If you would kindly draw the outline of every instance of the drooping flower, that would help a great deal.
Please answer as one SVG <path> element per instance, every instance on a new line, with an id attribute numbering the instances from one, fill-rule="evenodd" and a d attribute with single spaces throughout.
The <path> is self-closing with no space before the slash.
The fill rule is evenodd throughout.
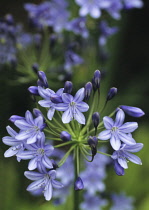
<path id="1" fill-rule="evenodd" d="M 35 181 L 27 187 L 27 191 L 36 191 L 40 189 L 41 189 L 44 196 L 47 201 L 51 200 L 53 191 L 53 187 L 59 189 L 57 188 L 62 188 L 63 186 L 59 181 L 55 180 L 56 176 L 56 172 L 55 170 L 51 170 L 47 172 L 45 169 L 45 171 L 37 172 L 25 171 L 24 175 L 29 179 Z"/>
<path id="2" fill-rule="evenodd" d="M 127 161 L 128 160 L 129 160 L 134 163 L 137 164 L 142 165 L 142 163 L 139 157 L 133 154 L 130 153 L 133 152 L 137 152 L 141 150 L 143 146 L 143 144 L 141 143 L 137 143 L 134 145 L 130 145 L 122 144 L 119 150 L 115 151 L 114 152 L 111 157 L 115 160 L 117 160 L 121 167 L 124 167 L 122 168 L 126 169 L 128 168 Z"/>
<path id="3" fill-rule="evenodd" d="M 110 139 L 110 143 L 114 150 L 119 150 L 121 145 L 121 141 L 126 144 L 128 145 L 132 145 L 136 144 L 135 140 L 129 135 L 127 135 L 137 129 L 138 125 L 136 122 L 128 122 L 123 124 L 125 116 L 125 115 L 122 109 L 119 109 L 117 112 L 115 122 L 114 122 L 112 118 L 108 117 L 107 116 L 103 118 L 104 125 L 106 129 L 99 134 L 98 138 L 101 140 L 106 140 Z"/>
<path id="4" fill-rule="evenodd" d="M 8 126 L 6 127 L 8 134 L 9 132 L 10 136 L 6 136 L 2 138 L 3 143 L 9 146 L 12 146 L 7 150 L 5 151 L 4 156 L 5 157 L 9 157 L 14 156 L 18 154 L 24 150 L 25 149 L 24 145 L 25 141 L 20 141 L 15 138 L 18 134 L 17 132 L 13 130 L 10 126 Z M 17 159 L 19 161 L 21 160 L 18 156 Z"/>
<path id="5" fill-rule="evenodd" d="M 49 168 L 53 168 L 53 166 L 51 160 L 49 159 L 49 155 L 50 157 L 54 149 L 53 145 L 45 144 L 45 136 L 43 132 L 41 134 L 37 139 L 36 143 L 30 144 L 26 144 L 25 146 L 26 150 L 21 152 L 16 156 L 23 160 L 32 159 L 29 161 L 28 168 L 29 170 L 33 170 L 37 168 L 38 166 L 38 164 L 42 164 L 44 167 Z"/>
<path id="6" fill-rule="evenodd" d="M 42 135 L 42 130 L 44 129 L 45 125 L 43 117 L 40 115 L 34 119 L 30 111 L 26 111 L 25 116 L 25 118 L 15 120 L 14 123 L 20 130 L 19 134 L 17 134 L 15 138 L 18 140 L 26 140 L 27 144 L 31 144 L 36 142 L 38 137 Z M 13 116 L 12 117 L 13 119 Z"/>
<path id="7" fill-rule="evenodd" d="M 57 104 L 56 104 L 51 101 L 51 97 L 56 94 L 59 98 L 60 95 L 60 98 L 62 94 L 64 89 L 63 88 L 59 89 L 56 93 L 52 90 L 48 88 L 47 89 L 41 88 L 43 87 L 38 86 L 38 90 L 39 94 L 43 99 L 44 97 L 44 100 L 40 100 L 38 103 L 43 107 L 45 107 L 49 108 L 48 113 L 47 111 L 47 116 L 49 120 L 52 120 L 53 116 L 54 115 Z"/>
<path id="8" fill-rule="evenodd" d="M 140 108 L 136 107 L 129 106 L 123 105 L 121 105 L 120 108 L 127 114 L 133 117 L 141 117 L 145 114 Z"/>
<path id="9" fill-rule="evenodd" d="M 84 95 L 84 88 L 82 88 L 78 90 L 74 97 L 72 95 L 65 93 L 62 94 L 62 97 L 63 103 L 59 103 L 55 108 L 59 111 L 64 111 L 63 116 L 62 114 L 62 119 L 63 123 L 69 123 L 73 118 L 79 122 L 81 124 L 85 124 L 85 117 L 82 113 L 82 112 L 86 112 L 89 108 L 88 104 L 84 102 L 83 103 Z"/>

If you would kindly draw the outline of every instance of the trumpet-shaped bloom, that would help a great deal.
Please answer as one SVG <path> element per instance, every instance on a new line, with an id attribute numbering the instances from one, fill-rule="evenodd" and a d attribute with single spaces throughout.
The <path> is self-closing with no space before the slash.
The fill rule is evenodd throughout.
<path id="1" fill-rule="evenodd" d="M 50 170 L 48 173 L 47 171 L 37 172 L 25 171 L 24 175 L 29 179 L 35 181 L 27 187 L 27 191 L 31 191 L 31 192 L 35 191 L 35 192 L 41 189 L 43 193 L 45 198 L 47 201 L 51 200 L 52 197 L 53 187 L 59 189 L 57 188 L 62 188 L 63 186 L 59 181 L 55 180 L 56 176 L 56 171 L 54 170 Z"/>
<path id="2" fill-rule="evenodd" d="M 83 103 L 84 95 L 84 88 L 82 88 L 78 90 L 74 97 L 72 95 L 65 93 L 62 94 L 62 97 L 63 103 L 59 103 L 55 108 L 59 111 L 64 111 L 63 116 L 62 114 L 62 119 L 63 123 L 69 123 L 73 118 L 79 122 L 81 124 L 85 124 L 85 117 L 82 113 L 82 112 L 86 112 L 89 108 L 88 104 L 84 102 Z"/>
<path id="3" fill-rule="evenodd" d="M 7 126 L 6 128 L 8 133 L 11 135 L 9 136 L 2 137 L 4 138 L 2 140 L 4 144 L 11 146 L 8 150 L 5 151 L 4 156 L 5 157 L 9 157 L 14 156 L 18 154 L 23 151 L 25 147 L 24 146 L 24 142 L 22 141 L 20 141 L 15 138 L 18 134 L 17 132 L 13 130 L 10 126 Z M 17 159 L 19 161 L 21 160 L 18 156 Z"/>
<path id="4" fill-rule="evenodd" d="M 44 167 L 49 168 L 53 168 L 53 166 L 51 160 L 50 161 L 49 157 L 55 148 L 51 145 L 45 144 L 45 136 L 43 132 L 40 137 L 37 139 L 36 143 L 32 144 L 26 144 L 25 147 L 27 150 L 21 152 L 16 156 L 19 157 L 21 159 L 28 160 L 26 159 L 31 159 L 29 163 L 28 168 L 29 170 L 33 170 L 38 167 L 38 163 L 43 165 Z"/>
<path id="5" fill-rule="evenodd" d="M 141 150 L 143 146 L 143 144 L 141 143 L 137 143 L 134 145 L 130 145 L 122 144 L 119 150 L 115 151 L 112 155 L 111 157 L 115 160 L 117 160 L 120 166 L 124 168 L 125 169 L 129 168 L 128 167 L 127 162 L 127 160 L 129 160 L 134 163 L 137 164 L 141 165 L 142 163 L 139 157 L 133 154 L 130 153 L 133 152 L 137 152 Z"/>
<path id="6" fill-rule="evenodd" d="M 138 124 L 135 122 L 128 122 L 123 124 L 125 116 L 123 110 L 119 109 L 116 115 L 115 123 L 112 118 L 108 117 L 107 116 L 103 118 L 104 125 L 106 129 L 99 134 L 98 138 L 101 140 L 106 140 L 110 139 L 110 143 L 113 149 L 115 150 L 119 150 L 121 145 L 121 141 L 126 144 L 128 145 L 132 145 L 136 144 L 135 140 L 129 135 L 128 134 L 132 132 L 136 129 L 138 128 Z"/>
<path id="7" fill-rule="evenodd" d="M 55 112 L 55 106 L 57 106 L 57 104 L 56 104 L 51 101 L 51 97 L 56 94 L 57 96 L 61 96 L 63 92 L 64 89 L 63 88 L 59 89 L 56 93 L 52 90 L 48 88 L 47 89 L 41 88 L 43 87 L 38 86 L 38 91 L 40 96 L 44 98 L 44 100 L 40 100 L 38 103 L 43 107 L 45 107 L 49 108 L 48 113 L 47 111 L 47 116 L 49 120 L 52 120 L 53 116 Z"/>
<path id="8" fill-rule="evenodd" d="M 18 140 L 26 140 L 28 145 L 36 142 L 38 137 L 41 136 L 42 130 L 44 129 L 45 125 L 43 117 L 41 115 L 37 117 L 34 119 L 30 111 L 26 111 L 25 116 L 25 118 L 19 119 L 14 121 L 14 123 L 20 130 L 19 134 L 18 134 L 14 137 Z"/>

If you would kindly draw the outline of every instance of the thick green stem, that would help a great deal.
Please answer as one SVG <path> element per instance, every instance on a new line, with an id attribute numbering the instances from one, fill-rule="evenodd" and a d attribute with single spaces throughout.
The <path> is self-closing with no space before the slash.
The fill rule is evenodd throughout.
<path id="1" fill-rule="evenodd" d="M 75 190 L 74 191 L 74 205 L 73 210 L 79 210 L 79 203 L 80 205 L 79 196 L 80 192 Z M 77 149 L 76 147 L 74 151 L 75 151 L 75 159 L 74 163 L 75 175 L 75 180 L 73 181 L 76 181 L 78 177 L 78 166 L 77 165 L 78 163 L 77 152 L 78 154 Z"/>

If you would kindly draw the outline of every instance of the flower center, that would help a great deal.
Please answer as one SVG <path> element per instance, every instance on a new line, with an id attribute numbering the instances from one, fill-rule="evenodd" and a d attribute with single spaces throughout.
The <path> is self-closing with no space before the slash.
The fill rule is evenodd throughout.
<path id="1" fill-rule="evenodd" d="M 119 128 L 117 127 L 112 127 L 112 129 L 110 129 L 114 132 Z"/>
<path id="2" fill-rule="evenodd" d="M 71 106 L 75 106 L 76 103 L 75 102 L 71 102 L 70 105 Z"/>
<path id="3" fill-rule="evenodd" d="M 37 150 L 37 153 L 40 155 L 44 155 L 45 151 L 44 149 L 40 148 Z"/>

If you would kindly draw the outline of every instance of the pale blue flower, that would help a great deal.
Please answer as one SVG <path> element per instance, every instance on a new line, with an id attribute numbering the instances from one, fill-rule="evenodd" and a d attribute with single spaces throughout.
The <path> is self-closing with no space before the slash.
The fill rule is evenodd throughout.
<path id="1" fill-rule="evenodd" d="M 25 147 L 28 150 L 23 151 L 16 155 L 19 157 L 19 158 L 24 160 L 31 159 L 29 162 L 28 167 L 29 170 L 33 170 L 37 168 L 38 166 L 38 164 L 42 164 L 44 167 L 49 168 L 53 168 L 53 166 L 51 160 L 49 159 L 49 155 L 50 157 L 54 149 L 53 145 L 45 144 L 45 136 L 43 132 L 42 131 L 41 136 L 37 137 L 37 139 L 36 143 L 32 144 L 26 144 Z"/>
<path id="2" fill-rule="evenodd" d="M 107 116 L 103 118 L 104 125 L 106 129 L 99 134 L 98 138 L 101 140 L 106 140 L 110 139 L 110 143 L 114 150 L 119 150 L 121 145 L 121 141 L 126 144 L 128 145 L 132 145 L 136 144 L 135 140 L 129 135 L 128 134 L 132 132 L 138 128 L 138 124 L 135 122 L 128 122 L 123 124 L 125 116 L 125 115 L 122 109 L 119 109 L 117 112 L 115 122 L 114 122 L 112 118 L 108 117 Z"/>
<path id="3" fill-rule="evenodd" d="M 36 191 L 42 189 L 42 192 L 44 196 L 47 201 L 51 200 L 53 191 L 53 187 L 59 189 L 57 188 L 62 188 L 63 186 L 59 181 L 55 180 L 56 176 L 56 171 L 54 170 L 49 170 L 51 171 L 46 172 L 48 171 L 37 172 L 25 171 L 24 175 L 29 179 L 35 181 L 27 187 L 27 191 Z"/>
<path id="4" fill-rule="evenodd" d="M 83 103 L 84 95 L 84 88 L 82 88 L 78 90 L 74 97 L 72 95 L 65 93 L 62 94 L 62 97 L 63 103 L 59 103 L 55 108 L 59 111 L 64 111 L 63 115 L 62 116 L 62 122 L 64 123 L 68 123 L 73 119 L 77 120 L 80 124 L 85 124 L 85 117 L 82 113 L 82 112 L 86 112 L 89 108 L 88 104 L 84 102 Z"/>
<path id="5" fill-rule="evenodd" d="M 117 160 L 121 167 L 124 167 L 122 168 L 126 169 L 128 168 L 127 161 L 128 160 L 136 164 L 142 165 L 141 159 L 137 156 L 133 154 L 130 153 L 133 152 L 137 152 L 141 150 L 143 146 L 143 144 L 141 143 L 137 143 L 134 145 L 130 145 L 122 144 L 119 150 L 115 151 L 112 155 L 111 157 L 115 160 L 117 159 Z"/>
<path id="6" fill-rule="evenodd" d="M 11 157 L 16 155 L 23 151 L 25 149 L 24 145 L 25 141 L 20 141 L 15 138 L 18 134 L 17 132 L 13 130 L 10 126 L 7 126 L 6 128 L 8 133 L 9 133 L 10 136 L 6 136 L 2 138 L 3 143 L 9 146 L 12 146 L 7 150 L 5 151 L 4 156 L 5 157 Z M 20 162 L 21 159 L 18 157 L 17 156 L 17 160 Z"/>
<path id="7" fill-rule="evenodd" d="M 55 112 L 55 107 L 56 109 L 57 104 L 56 104 L 51 101 L 51 97 L 56 94 L 56 95 L 61 96 L 63 92 L 64 89 L 63 88 L 59 89 L 56 93 L 52 90 L 48 88 L 45 89 L 39 86 L 38 85 L 38 90 L 39 94 L 43 99 L 44 97 L 44 100 L 40 100 L 38 103 L 43 107 L 49 108 L 48 113 L 47 111 L 47 116 L 49 120 L 52 120 L 53 116 Z"/>
<path id="8" fill-rule="evenodd" d="M 118 194 L 112 194 L 111 198 L 112 197 L 113 204 L 111 208 L 109 209 L 112 210 L 134 210 L 134 206 L 133 205 L 134 199 L 131 197 L 126 196 L 125 193 L 122 193 Z"/>
<path id="9" fill-rule="evenodd" d="M 19 119 L 14 121 L 14 123 L 20 130 L 19 134 L 17 134 L 15 138 L 18 140 L 26 140 L 28 145 L 36 142 L 38 137 L 42 135 L 41 133 L 45 126 L 44 120 L 42 116 L 41 115 L 37 117 L 34 119 L 30 111 L 26 111 L 25 116 L 25 118 Z"/>

